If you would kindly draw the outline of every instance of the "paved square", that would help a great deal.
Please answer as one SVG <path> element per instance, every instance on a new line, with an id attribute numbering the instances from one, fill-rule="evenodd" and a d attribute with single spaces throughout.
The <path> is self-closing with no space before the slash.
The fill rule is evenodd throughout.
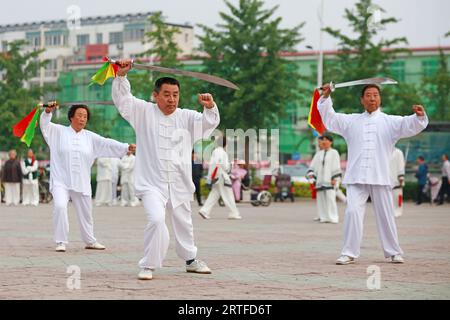
<path id="1" fill-rule="evenodd" d="M 397 220 L 401 245 L 405 253 L 406 265 L 391 265 L 384 259 L 376 231 L 374 216 L 370 204 L 366 213 L 364 237 L 361 257 L 355 265 L 336 266 L 334 262 L 341 250 L 344 206 L 339 204 L 341 223 L 337 225 L 314 223 L 315 203 L 309 200 L 298 200 L 294 203 L 274 203 L 270 206 L 254 208 L 249 204 L 238 204 L 244 219 L 240 221 L 228 220 L 226 208 L 215 207 L 211 220 L 203 220 L 197 213 L 198 207 L 193 203 L 194 229 L 200 258 L 205 260 L 213 271 L 211 275 L 185 273 L 183 261 L 176 256 L 172 231 L 170 225 L 171 244 L 164 268 L 154 273 L 154 281 L 137 281 L 138 263 L 143 251 L 143 232 L 146 222 L 142 207 L 133 208 L 107 207 L 94 208 L 95 233 L 98 240 L 108 247 L 105 251 L 85 250 L 79 236 L 78 227 L 73 207 L 69 208 L 70 224 L 70 242 L 65 253 L 55 253 L 52 238 L 52 206 L 42 205 L 37 208 L 0 206 L 0 299 L 298 299 L 450 299 L 450 205 L 438 206 L 406 204 L 403 217 Z M 371 290 L 367 288 L 368 267 L 374 265 L 380 268 L 380 290 Z M 77 266 L 81 272 L 80 289 L 69 289 L 66 283 L 73 284 L 70 266 Z"/>

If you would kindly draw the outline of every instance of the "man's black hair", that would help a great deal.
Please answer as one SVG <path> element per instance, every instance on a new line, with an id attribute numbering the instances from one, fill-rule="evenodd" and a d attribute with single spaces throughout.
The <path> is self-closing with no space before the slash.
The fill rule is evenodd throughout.
<path id="1" fill-rule="evenodd" d="M 180 90 L 180 85 L 178 80 L 174 78 L 170 77 L 163 77 L 158 79 L 157 79 L 154 85 L 154 92 L 159 93 L 163 84 L 177 85 Z"/>

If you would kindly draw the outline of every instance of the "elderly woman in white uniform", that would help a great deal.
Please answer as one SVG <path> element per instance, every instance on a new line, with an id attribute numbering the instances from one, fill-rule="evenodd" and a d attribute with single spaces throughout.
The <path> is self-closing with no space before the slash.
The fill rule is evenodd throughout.
<path id="1" fill-rule="evenodd" d="M 51 123 L 52 113 L 57 104 L 51 103 L 43 112 L 40 119 L 40 128 L 46 141 L 50 148 L 50 165 L 51 169 L 50 182 L 50 188 L 54 201 L 53 217 L 54 231 L 54 240 L 57 244 L 56 251 L 65 252 L 68 241 L 69 227 L 67 209 L 70 198 L 77 214 L 82 239 L 86 244 L 86 249 L 104 250 L 104 246 L 98 243 L 94 235 L 93 227 L 91 189 L 90 179 L 91 175 L 91 167 L 95 159 L 99 157 L 121 157 L 126 154 L 129 149 L 134 150 L 135 146 L 104 138 L 97 134 L 84 129 L 89 119 L 90 115 L 88 107 L 84 105 L 73 105 L 68 112 L 69 126 Z"/>

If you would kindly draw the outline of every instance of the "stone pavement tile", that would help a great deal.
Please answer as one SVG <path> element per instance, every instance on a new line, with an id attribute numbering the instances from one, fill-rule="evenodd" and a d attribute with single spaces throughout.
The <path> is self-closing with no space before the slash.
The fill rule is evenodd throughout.
<path id="1" fill-rule="evenodd" d="M 240 221 L 229 221 L 226 208 L 215 207 L 211 220 L 203 220 L 197 213 L 198 207 L 193 203 L 194 231 L 200 259 L 205 260 L 213 271 L 211 275 L 186 274 L 183 261 L 177 257 L 169 218 L 168 223 L 171 234 L 171 242 L 164 268 L 155 271 L 153 281 L 140 281 L 136 278 L 139 270 L 137 264 L 143 252 L 143 236 L 146 223 L 143 208 L 94 207 L 95 230 L 97 239 L 108 247 L 105 251 L 84 250 L 73 209 L 69 209 L 70 231 L 70 242 L 65 253 L 55 253 L 52 238 L 51 206 L 43 205 L 37 208 L 9 207 L 0 206 L 0 299 L 263 299 L 450 299 L 450 206 L 417 207 L 410 203 L 406 204 L 404 215 L 397 221 L 401 246 L 405 252 L 406 265 L 390 265 L 383 256 L 371 207 L 366 212 L 364 236 L 360 258 L 355 265 L 337 266 L 333 263 L 339 255 L 342 242 L 342 225 L 322 224 L 312 221 L 316 213 L 315 203 L 308 200 L 301 200 L 294 203 L 275 203 L 268 207 L 253 207 L 247 203 L 238 205 L 244 219 Z M 379 291 L 367 289 L 368 267 L 379 266 L 381 278 Z M 80 270 L 80 289 L 70 290 L 74 274 L 67 269 L 74 266 Z M 342 222 L 344 207 L 339 205 Z"/>

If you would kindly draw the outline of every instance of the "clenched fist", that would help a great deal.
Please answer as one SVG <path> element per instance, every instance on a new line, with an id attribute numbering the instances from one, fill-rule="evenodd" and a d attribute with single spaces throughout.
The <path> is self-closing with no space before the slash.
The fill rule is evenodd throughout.
<path id="1" fill-rule="evenodd" d="M 125 76 L 132 67 L 132 60 L 130 59 L 120 59 L 122 60 L 117 60 L 116 63 L 118 66 L 117 75 L 120 76 Z"/>
<path id="2" fill-rule="evenodd" d="M 413 105 L 412 109 L 414 113 L 418 116 L 424 116 L 425 114 L 425 110 L 423 106 L 421 105 Z"/>
<path id="3" fill-rule="evenodd" d="M 52 102 L 48 102 L 45 106 L 44 104 L 45 108 L 45 112 L 48 113 L 52 112 L 59 107 L 58 103 L 55 101 L 50 101 Z"/>
<path id="4" fill-rule="evenodd" d="M 201 105 L 209 109 L 213 108 L 215 104 L 214 101 L 213 97 L 211 94 L 207 93 L 203 94 L 199 94 L 198 96 L 198 100 Z"/>

